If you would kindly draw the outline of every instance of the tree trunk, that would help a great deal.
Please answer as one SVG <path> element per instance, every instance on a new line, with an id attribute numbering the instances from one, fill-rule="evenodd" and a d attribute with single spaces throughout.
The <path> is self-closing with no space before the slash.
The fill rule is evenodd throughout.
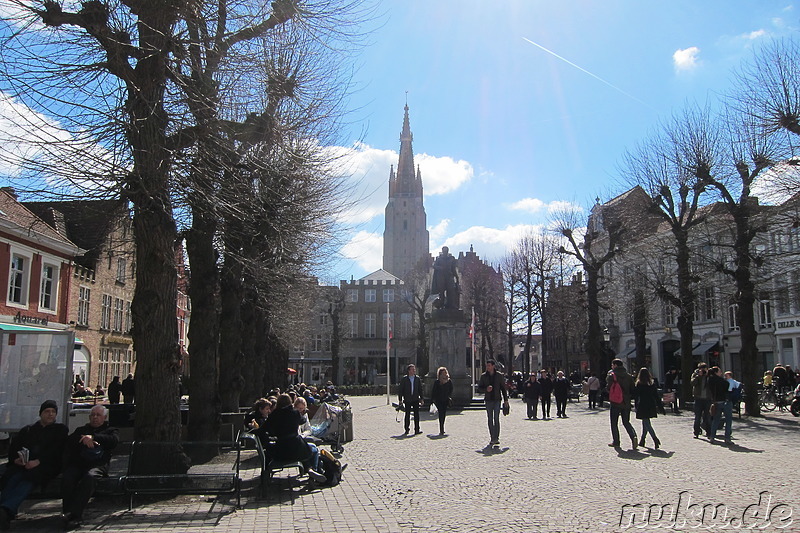
<path id="1" fill-rule="evenodd" d="M 688 232 L 683 228 L 673 230 L 676 240 L 676 260 L 678 291 L 680 303 L 679 315 L 677 321 L 677 327 L 680 334 L 681 366 L 682 382 L 681 399 L 683 403 L 692 396 L 691 376 L 695 368 L 692 352 L 694 344 L 693 337 L 693 323 L 695 294 L 691 287 L 691 272 L 689 258 Z"/>
<path id="2" fill-rule="evenodd" d="M 587 303 L 587 317 L 588 321 L 587 342 L 587 351 L 589 356 L 590 370 L 594 372 L 599 376 L 604 376 L 610 367 L 610 357 L 608 357 L 608 353 L 603 345 L 602 331 L 599 314 L 599 289 L 598 284 L 599 272 L 595 269 L 590 269 L 583 265 L 586 271 Z"/>
<path id="3" fill-rule="evenodd" d="M 634 336 L 636 351 L 635 365 L 637 370 L 646 366 L 646 340 L 647 318 L 647 306 L 644 295 L 643 290 L 636 290 L 634 294 L 633 327 Z M 654 375 L 656 369 L 651 369 Z M 630 370 L 634 373 L 634 368 Z"/>
<path id="4" fill-rule="evenodd" d="M 176 8 L 153 6 L 138 13 L 139 47 L 152 52 L 137 62 L 132 79 L 126 80 L 128 98 L 125 106 L 128 116 L 127 135 L 132 149 L 133 169 L 126 183 L 126 193 L 134 205 L 134 233 L 137 253 L 136 288 L 132 304 L 134 323 L 132 335 L 136 352 L 137 411 L 135 425 L 136 440 L 179 441 L 181 432 L 179 397 L 180 348 L 177 339 L 177 273 L 174 249 L 177 236 L 170 197 L 169 174 L 171 155 L 165 147 L 168 118 L 163 106 L 167 69 L 166 65 Z"/>
<path id="5" fill-rule="evenodd" d="M 219 319 L 217 298 L 218 276 L 215 251 L 213 241 L 216 225 L 214 219 L 204 216 L 201 212 L 193 211 L 192 227 L 186 237 L 187 253 L 191 267 L 191 279 L 189 290 L 192 312 L 188 333 L 191 362 L 189 384 L 191 393 L 188 426 L 188 436 L 190 440 L 201 441 L 218 434 L 220 422 L 220 400 L 218 392 L 217 354 L 218 344 Z"/>
<path id="6" fill-rule="evenodd" d="M 259 360 L 256 347 L 257 330 L 259 321 L 258 317 L 259 313 L 254 300 L 257 296 L 252 293 L 243 299 L 241 306 L 241 338 L 242 364 L 246 375 L 238 402 L 240 406 L 251 405 L 262 396 L 261 385 L 263 378 L 259 378 L 259 374 L 263 374 L 263 362 Z"/>
<path id="7" fill-rule="evenodd" d="M 220 385 L 221 408 L 223 412 L 234 412 L 238 411 L 241 392 L 243 388 L 245 379 L 242 374 L 242 339 L 241 334 L 242 328 L 241 309 L 243 296 L 242 277 L 242 267 L 240 261 L 228 254 L 224 262 L 221 280 L 221 307 L 220 330 Z"/>

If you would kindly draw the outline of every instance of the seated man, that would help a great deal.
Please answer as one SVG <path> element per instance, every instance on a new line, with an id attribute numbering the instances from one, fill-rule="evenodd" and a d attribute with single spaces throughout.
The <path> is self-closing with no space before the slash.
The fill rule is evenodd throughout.
<path id="1" fill-rule="evenodd" d="M 69 529 L 78 526 L 82 518 L 82 513 L 94 491 L 97 478 L 107 476 L 111 452 L 118 443 L 117 429 L 109 426 L 107 409 L 101 405 L 96 405 L 89 412 L 89 423 L 75 430 L 67 439 L 64 468 L 62 480 L 62 519 L 64 527 Z"/>
<path id="2" fill-rule="evenodd" d="M 58 475 L 60 471 L 63 452 L 68 430 L 66 425 L 55 422 L 57 414 L 57 403 L 53 400 L 46 400 L 40 407 L 39 420 L 33 424 L 23 427 L 12 440 L 9 448 L 7 468 L 0 483 L 0 530 L 9 530 L 10 521 L 15 518 L 20 504 L 24 501 L 35 487 Z"/>
<path id="3" fill-rule="evenodd" d="M 325 476 L 319 472 L 319 451 L 313 443 L 306 443 L 299 433 L 299 428 L 302 423 L 302 415 L 294 408 L 291 398 L 288 394 L 282 394 L 277 397 L 276 408 L 259 431 L 265 430 L 277 439 L 272 449 L 273 457 L 280 461 L 301 461 L 306 467 L 310 479 L 319 482 L 326 482 Z"/>

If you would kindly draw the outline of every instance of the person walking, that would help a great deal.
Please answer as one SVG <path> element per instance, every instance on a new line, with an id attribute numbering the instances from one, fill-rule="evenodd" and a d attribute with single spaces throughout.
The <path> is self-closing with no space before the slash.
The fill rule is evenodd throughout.
<path id="1" fill-rule="evenodd" d="M 588 409 L 594 409 L 598 408 L 597 399 L 601 386 L 601 384 L 599 379 L 594 372 L 592 372 L 587 380 L 588 390 Z"/>
<path id="2" fill-rule="evenodd" d="M 694 425 L 693 430 L 694 434 L 694 438 L 698 438 L 701 432 L 705 432 L 707 436 L 710 436 L 710 416 L 709 414 L 711 399 L 710 391 L 708 387 L 708 365 L 702 361 L 693 373 L 691 379 L 692 391 L 694 399 Z"/>
<path id="3" fill-rule="evenodd" d="M 647 368 L 642 367 L 639 371 L 634 390 L 634 395 L 636 399 L 636 418 L 641 420 L 642 425 L 641 438 L 638 444 L 641 448 L 645 446 L 646 436 L 649 434 L 652 438 L 656 450 L 660 447 L 660 441 L 656 435 L 651 422 L 651 418 L 656 418 L 660 400 L 657 387 L 650 373 Z"/>
<path id="4" fill-rule="evenodd" d="M 550 374 L 543 369 L 540 374 L 539 382 L 540 384 L 540 394 L 542 409 L 542 418 L 546 420 L 550 419 L 551 396 L 553 389 L 553 382 L 550 376 Z"/>
<path id="5" fill-rule="evenodd" d="M 478 385 L 478 392 L 485 394 L 484 401 L 487 414 L 488 428 L 490 436 L 490 446 L 499 444 L 500 425 L 499 418 L 501 407 L 501 399 L 504 407 L 508 407 L 508 393 L 505 387 L 504 378 L 501 374 L 496 371 L 496 362 L 492 359 L 486 360 L 486 370 L 481 376 Z"/>
<path id="6" fill-rule="evenodd" d="M 407 365 L 407 374 L 402 378 L 399 389 L 399 403 L 403 407 L 405 414 L 404 425 L 405 431 L 404 435 L 408 435 L 410 428 L 410 417 L 413 410 L 414 417 L 415 434 L 420 434 L 419 409 L 422 396 L 422 384 L 420 379 L 416 374 L 416 368 L 414 364 Z"/>
<path id="7" fill-rule="evenodd" d="M 524 382 L 523 387 L 523 398 L 527 405 L 527 419 L 538 420 L 537 412 L 538 410 L 538 405 L 541 386 L 537 378 L 537 373 L 531 373 L 528 381 Z"/>
<path id="8" fill-rule="evenodd" d="M 119 376 L 114 376 L 112 380 L 109 384 L 107 390 L 109 402 L 111 404 L 119 404 L 122 391 L 122 386 Z"/>
<path id="9" fill-rule="evenodd" d="M 450 378 L 447 368 L 442 366 L 437 369 L 437 379 L 434 383 L 432 389 L 432 395 L 431 402 L 435 405 L 438 412 L 439 424 L 440 431 L 439 436 L 445 436 L 445 423 L 446 413 L 451 401 L 453 389 L 453 384 Z"/>
<path id="10" fill-rule="evenodd" d="M 133 374 L 129 373 L 126 378 L 122 382 L 121 387 L 121 391 L 124 399 L 124 403 L 129 404 L 135 404 L 135 383 Z"/>
<path id="11" fill-rule="evenodd" d="M 726 372 L 724 377 L 720 375 L 720 368 L 715 366 L 709 369 L 709 375 L 708 384 L 711 394 L 714 407 L 714 412 L 712 418 L 709 437 L 711 444 L 715 443 L 717 430 L 721 423 L 723 415 L 725 418 L 725 444 L 731 444 L 732 420 L 732 403 L 731 399 L 734 388 L 738 387 L 739 383 L 733 379 L 731 372 Z"/>
<path id="12" fill-rule="evenodd" d="M 553 392 L 556 401 L 557 415 L 558 418 L 567 418 L 566 413 L 566 406 L 568 399 L 571 383 L 565 376 L 563 371 L 558 371 L 556 379 L 553 383 Z"/>
<path id="13" fill-rule="evenodd" d="M 630 422 L 631 402 L 634 386 L 633 378 L 625 370 L 623 363 L 620 359 L 613 359 L 612 368 L 609 372 L 606 381 L 609 396 L 610 410 L 610 418 L 612 441 L 609 446 L 616 448 L 620 447 L 620 437 L 618 425 L 620 417 L 631 440 L 633 450 L 638 449 L 637 436 L 635 430 Z"/>

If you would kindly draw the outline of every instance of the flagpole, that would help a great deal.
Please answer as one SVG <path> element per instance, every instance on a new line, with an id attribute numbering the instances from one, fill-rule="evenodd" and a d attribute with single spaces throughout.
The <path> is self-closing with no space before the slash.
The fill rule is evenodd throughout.
<path id="1" fill-rule="evenodd" d="M 470 333 L 471 347 L 471 366 L 472 389 L 473 398 L 477 392 L 476 385 L 475 358 L 475 315 L 474 306 L 472 306 L 471 321 Z"/>
<path id="2" fill-rule="evenodd" d="M 389 313 L 389 304 L 387 301 L 386 308 L 386 332 L 387 336 L 386 345 L 387 375 L 386 381 L 387 405 L 390 405 L 390 353 L 391 331 L 389 322 L 390 318 Z"/>

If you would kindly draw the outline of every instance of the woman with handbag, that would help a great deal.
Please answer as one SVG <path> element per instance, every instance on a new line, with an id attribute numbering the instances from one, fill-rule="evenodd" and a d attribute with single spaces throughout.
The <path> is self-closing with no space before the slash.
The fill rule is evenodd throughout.
<path id="1" fill-rule="evenodd" d="M 444 437 L 445 433 L 444 427 L 447 409 L 450 405 L 453 389 L 453 384 L 450 378 L 449 373 L 446 367 L 439 367 L 437 371 L 437 379 L 434 383 L 432 389 L 432 404 L 436 406 L 438 413 L 440 431 L 439 435 Z"/>

